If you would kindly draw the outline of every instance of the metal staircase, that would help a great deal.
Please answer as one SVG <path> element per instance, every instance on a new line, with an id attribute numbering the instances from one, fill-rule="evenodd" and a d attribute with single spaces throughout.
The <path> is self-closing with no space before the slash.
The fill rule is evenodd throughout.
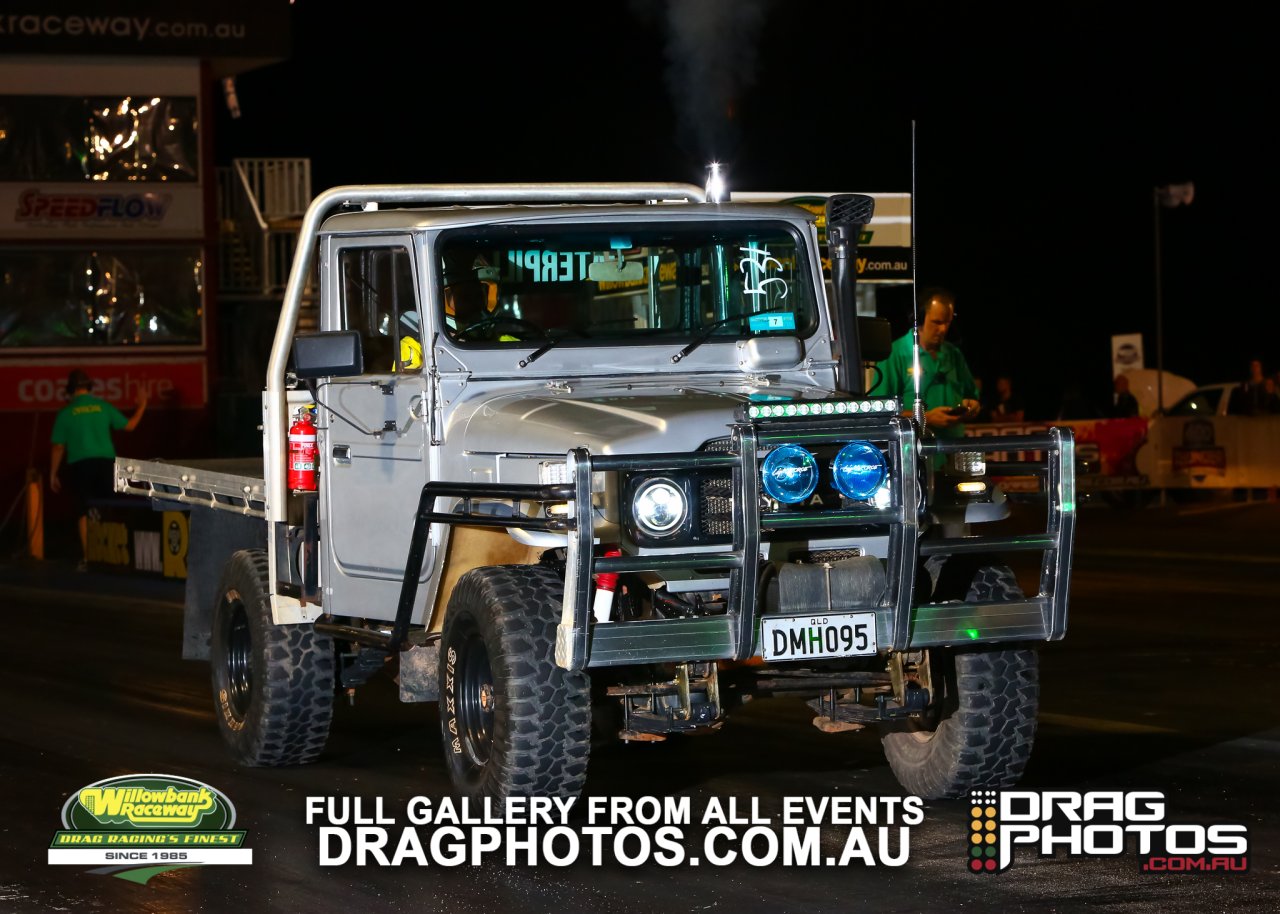
<path id="1" fill-rule="evenodd" d="M 303 215 L 311 200 L 310 160 L 303 158 L 245 158 L 233 160 L 232 165 L 218 169 L 218 211 L 220 242 L 220 293 L 227 300 L 261 299 L 278 303 L 283 294 L 297 245 Z M 308 294 L 299 323 L 301 329 L 315 329 L 318 317 L 314 296 Z"/>

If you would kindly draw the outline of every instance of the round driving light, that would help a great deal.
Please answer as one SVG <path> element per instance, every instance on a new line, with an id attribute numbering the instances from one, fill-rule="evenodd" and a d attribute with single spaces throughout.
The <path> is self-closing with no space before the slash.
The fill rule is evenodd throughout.
<path id="1" fill-rule="evenodd" d="M 670 480 L 664 479 L 648 480 L 638 488 L 632 502 L 632 511 L 635 522 L 642 531 L 653 536 L 664 536 L 677 530 L 686 515 L 686 502 L 684 494 L 680 487 Z"/>
<path id="2" fill-rule="evenodd" d="M 816 488 L 819 474 L 817 462 L 813 455 L 805 448 L 792 444 L 785 444 L 771 451 L 765 459 L 761 469 L 762 485 L 766 494 L 779 502 L 790 504 L 798 503 L 809 497 Z"/>
<path id="3" fill-rule="evenodd" d="M 832 471 L 836 488 L 847 497 L 854 500 L 865 500 L 871 498 L 884 481 L 887 473 L 885 460 L 879 448 L 867 441 L 853 441 L 841 449 L 832 463 Z"/>

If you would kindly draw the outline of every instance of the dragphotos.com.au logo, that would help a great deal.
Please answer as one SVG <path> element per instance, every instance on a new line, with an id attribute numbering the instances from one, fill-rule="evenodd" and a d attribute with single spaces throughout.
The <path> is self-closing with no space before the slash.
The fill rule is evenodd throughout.
<path id="1" fill-rule="evenodd" d="M 1248 870 L 1248 832 L 1243 823 L 1168 822 L 1165 795 L 1156 791 L 1012 791 L 978 790 L 971 792 L 967 864 L 972 873 L 999 873 L 1013 864 L 1016 846 L 1035 850 L 1040 857 L 1050 857 L 1063 850 L 1070 857 L 1115 857 L 1134 853 L 1142 872 L 1243 872 Z"/>

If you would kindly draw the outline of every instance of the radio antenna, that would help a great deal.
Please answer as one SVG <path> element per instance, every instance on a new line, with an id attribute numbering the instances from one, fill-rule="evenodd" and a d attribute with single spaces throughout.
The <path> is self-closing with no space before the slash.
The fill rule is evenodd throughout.
<path id="1" fill-rule="evenodd" d="M 912 328 L 913 340 L 912 353 L 913 363 L 912 372 L 914 391 L 913 415 L 922 433 L 925 429 L 925 413 L 921 393 L 919 343 L 919 311 L 917 277 L 916 222 L 915 208 L 916 188 L 916 122 L 913 118 L 911 122 L 911 190 L 909 207 L 912 304 L 913 323 Z"/>

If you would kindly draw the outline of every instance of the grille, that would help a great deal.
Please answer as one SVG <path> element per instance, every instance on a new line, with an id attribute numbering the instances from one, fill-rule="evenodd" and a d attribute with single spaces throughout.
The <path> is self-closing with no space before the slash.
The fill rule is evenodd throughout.
<path id="1" fill-rule="evenodd" d="M 731 477 L 727 475 L 701 479 L 699 490 L 699 521 L 700 531 L 703 536 L 731 536 L 733 532 L 733 510 Z M 732 440 L 727 437 L 708 440 L 699 450 L 706 453 L 729 453 L 732 449 Z"/>
<path id="2" fill-rule="evenodd" d="M 845 559 L 854 558 L 862 555 L 862 549 L 855 547 L 850 548 L 809 551 L 794 553 L 790 556 L 791 560 L 812 564 L 835 563 Z"/>
<path id="3" fill-rule="evenodd" d="M 733 505 L 731 493 L 731 480 L 727 478 L 709 478 L 702 480 L 700 487 L 699 520 L 702 534 L 708 536 L 733 535 Z"/>

